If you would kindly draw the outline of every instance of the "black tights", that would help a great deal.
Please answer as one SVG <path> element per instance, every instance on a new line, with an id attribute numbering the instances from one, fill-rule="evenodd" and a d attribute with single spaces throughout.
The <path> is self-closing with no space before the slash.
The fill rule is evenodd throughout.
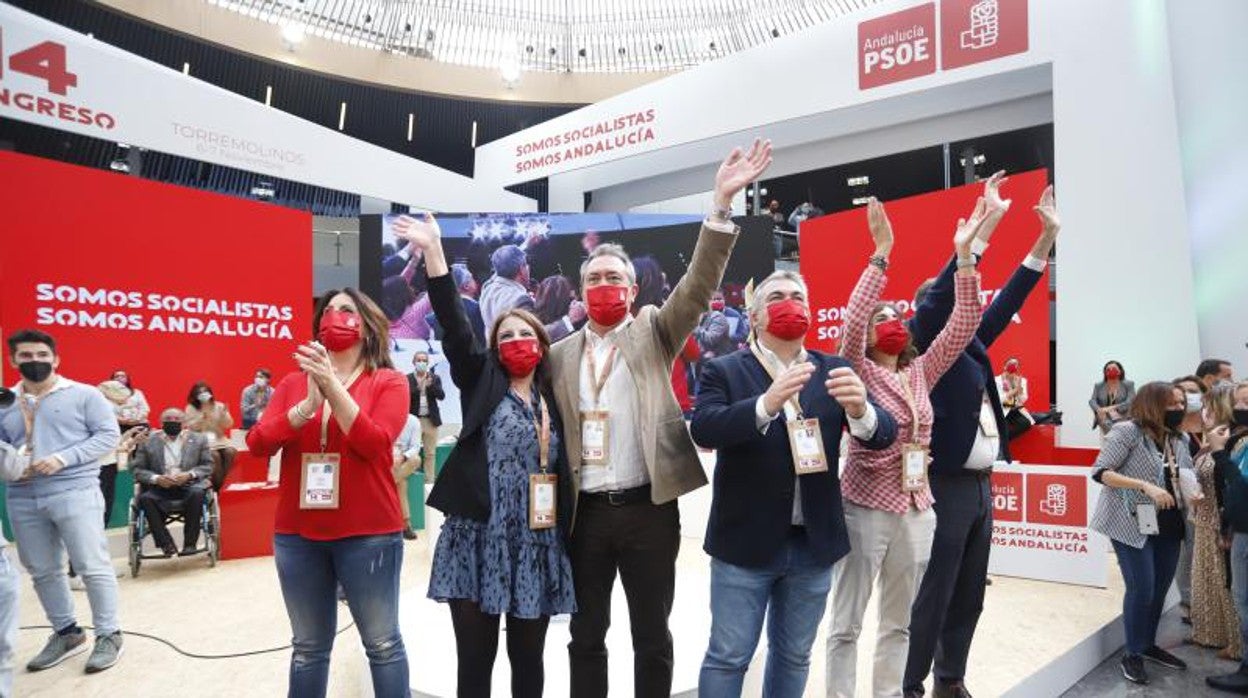
<path id="1" fill-rule="evenodd" d="M 458 659 L 458 698 L 489 698 L 491 691 L 491 677 L 498 646 L 500 616 L 483 613 L 476 602 L 468 600 L 451 600 L 449 604 L 455 633 Z M 511 670 L 511 689 L 513 698 L 541 698 L 543 691 L 544 680 L 543 659 L 544 646 L 549 617 L 545 616 L 535 619 L 521 619 L 507 616 L 506 641 Z"/>

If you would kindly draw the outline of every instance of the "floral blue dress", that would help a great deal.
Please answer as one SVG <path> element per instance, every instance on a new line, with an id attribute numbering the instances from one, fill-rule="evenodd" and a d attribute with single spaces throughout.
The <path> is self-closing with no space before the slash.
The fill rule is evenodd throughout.
<path id="1" fill-rule="evenodd" d="M 538 442 L 535 436 L 535 404 L 526 404 L 510 390 L 494 411 L 487 426 L 487 446 L 488 476 L 491 506 L 487 522 L 450 515 L 443 524 L 434 553 L 428 597 L 435 600 L 468 599 L 476 602 L 483 613 L 528 619 L 574 612 L 576 607 L 571 568 L 558 528 L 531 530 L 528 520 L 529 474 L 540 472 Z M 552 429 L 550 445 L 552 461 L 560 446 L 558 436 Z"/>

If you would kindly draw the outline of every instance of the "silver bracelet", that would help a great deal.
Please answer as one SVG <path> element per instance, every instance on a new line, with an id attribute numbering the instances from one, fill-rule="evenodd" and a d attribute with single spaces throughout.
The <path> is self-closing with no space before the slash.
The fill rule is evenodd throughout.
<path id="1" fill-rule="evenodd" d="M 977 260 L 973 255 L 970 257 L 965 259 L 958 257 L 956 265 L 958 269 L 967 268 L 973 268 L 977 266 Z"/>
<path id="2" fill-rule="evenodd" d="M 311 421 L 315 415 L 310 415 L 305 413 L 301 408 L 301 403 L 296 403 L 294 410 L 299 417 L 305 421 Z"/>

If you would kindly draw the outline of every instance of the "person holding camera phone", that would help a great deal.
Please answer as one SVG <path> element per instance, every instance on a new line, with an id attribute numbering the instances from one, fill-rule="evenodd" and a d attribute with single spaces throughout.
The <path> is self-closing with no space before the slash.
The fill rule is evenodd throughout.
<path id="1" fill-rule="evenodd" d="M 1109 431 L 1091 477 L 1104 486 L 1089 527 L 1111 538 L 1124 581 L 1123 614 L 1127 646 L 1121 661 L 1123 676 L 1133 683 L 1146 684 L 1150 681 L 1142 662 L 1146 660 L 1174 669 L 1187 669 L 1184 661 L 1156 645 L 1157 629 L 1167 593 L 1173 581 L 1185 532 L 1185 514 L 1191 489 L 1182 482 L 1192 478 L 1180 475 L 1184 469 L 1192 475 L 1193 462 L 1183 434 L 1178 430 L 1185 416 L 1186 400 L 1183 390 L 1167 382 L 1150 382 L 1140 389 L 1130 407 L 1129 420 L 1117 424 Z"/>

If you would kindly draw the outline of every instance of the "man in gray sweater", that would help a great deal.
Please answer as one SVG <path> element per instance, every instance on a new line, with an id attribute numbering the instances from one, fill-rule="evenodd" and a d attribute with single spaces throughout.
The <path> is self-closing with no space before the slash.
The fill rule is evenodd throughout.
<path id="1" fill-rule="evenodd" d="M 59 357 L 52 336 L 37 330 L 21 330 L 7 338 L 10 361 L 22 376 L 13 405 L 0 409 L 0 440 L 12 447 L 21 477 L 8 485 L 7 506 L 21 561 L 33 578 L 34 587 L 49 623 L 56 629 L 41 652 L 27 664 L 28 671 L 46 670 L 87 649 L 85 633 L 77 624 L 64 561 L 65 554 L 86 585 L 96 633 L 94 649 L 85 668 L 91 674 L 113 667 L 122 652 L 122 637 L 117 616 L 117 580 L 109 557 L 103 522 L 104 503 L 98 486 L 99 459 L 119 446 L 119 430 L 111 405 L 96 388 L 58 376 Z"/>

